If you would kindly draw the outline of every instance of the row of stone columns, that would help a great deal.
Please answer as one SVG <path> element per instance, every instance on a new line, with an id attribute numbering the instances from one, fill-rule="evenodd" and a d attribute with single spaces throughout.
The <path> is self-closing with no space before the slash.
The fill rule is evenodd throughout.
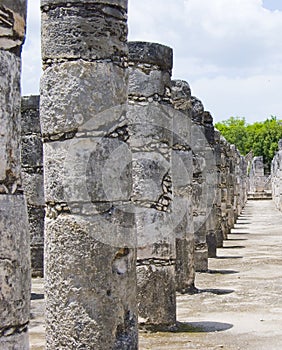
<path id="1" fill-rule="evenodd" d="M 234 223 L 238 209 L 238 193 L 245 187 L 238 182 L 242 168 L 237 151 L 220 138 L 213 126 L 212 118 L 198 99 L 192 96 L 188 83 L 181 81 L 171 81 L 172 49 L 159 44 L 137 42 L 127 43 L 127 0 L 89 0 L 84 3 L 74 0 L 42 0 L 42 56 L 44 72 L 41 81 L 40 110 L 40 128 L 38 122 L 38 96 L 22 99 L 22 158 L 24 186 L 27 196 L 32 245 L 31 250 L 34 275 L 42 274 L 43 265 L 42 250 L 43 241 L 42 226 L 44 221 L 44 262 L 46 305 L 46 349 L 138 349 L 138 328 L 137 315 L 142 326 L 149 329 L 173 329 L 176 325 L 176 292 L 195 292 L 195 270 L 204 271 L 208 270 L 208 256 L 213 257 Z M 24 32 L 23 26 L 25 14 L 25 2 L 4 0 L 1 10 L 5 15 L 1 54 L 3 114 L 4 136 L 1 140 L 4 151 L 1 155 L 1 211 L 0 226 L 3 239 L 1 243 L 1 278 L 4 282 L 1 303 L 1 344 L 6 349 L 28 348 L 27 331 L 30 292 L 29 247 L 26 207 L 21 188 L 20 175 L 20 100 L 19 81 L 20 63 L 19 54 Z M 11 40 L 7 25 L 17 23 Z M 42 190 L 42 163 L 44 170 L 44 206 Z M 221 197 L 226 197 L 225 206 L 221 204 Z M 42 162 L 42 139 L 44 157 Z"/>
<path id="2" fill-rule="evenodd" d="M 43 150 L 42 139 L 39 115 L 39 96 L 28 96 L 22 98 L 21 103 L 21 159 L 23 186 L 26 198 L 29 222 L 30 240 L 31 266 L 31 271 L 32 277 L 43 277 L 43 268 L 44 256 L 43 252 L 44 248 L 44 225 L 45 209 L 43 177 Z"/>
<path id="3" fill-rule="evenodd" d="M 29 319 L 30 289 L 30 270 L 29 237 L 26 202 L 23 193 L 21 181 L 20 138 L 21 134 L 20 123 L 20 107 L 21 103 L 20 86 L 21 60 L 21 48 L 25 34 L 26 0 L 2 0 L 0 6 L 0 111 L 0 238 L 0 348 L 9 350 L 16 349 L 29 349 L 27 328 Z"/>
<path id="4" fill-rule="evenodd" d="M 243 155 L 242 157 L 234 145 L 230 145 L 225 139 L 224 137 L 220 136 L 220 170 L 221 206 L 221 231 L 223 239 L 227 239 L 228 235 L 233 227 L 247 200 L 247 165 Z"/>
<path id="5" fill-rule="evenodd" d="M 279 140 L 278 145 L 278 150 L 272 161 L 271 166 L 271 172 L 272 192 L 272 198 L 277 208 L 281 211 L 282 211 L 282 140 Z"/>

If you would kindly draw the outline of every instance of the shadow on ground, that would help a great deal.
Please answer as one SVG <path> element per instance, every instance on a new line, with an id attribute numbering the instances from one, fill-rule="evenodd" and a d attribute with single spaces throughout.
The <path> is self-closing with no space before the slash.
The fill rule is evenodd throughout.
<path id="1" fill-rule="evenodd" d="M 232 328 L 233 326 L 232 324 L 226 323 L 217 322 L 209 321 L 203 321 L 201 322 L 177 322 L 176 330 L 172 332 L 175 333 L 209 333 L 216 332 L 225 331 Z"/>
<path id="2" fill-rule="evenodd" d="M 239 273 L 239 271 L 233 270 L 210 270 L 210 268 L 207 272 L 207 273 L 212 274 L 223 274 L 221 275 L 235 274 Z"/>

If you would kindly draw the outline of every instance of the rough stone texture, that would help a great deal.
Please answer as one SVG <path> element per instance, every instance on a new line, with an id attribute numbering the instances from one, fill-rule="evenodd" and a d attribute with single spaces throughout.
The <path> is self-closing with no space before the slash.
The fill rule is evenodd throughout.
<path id="1" fill-rule="evenodd" d="M 20 56 L 21 46 L 24 40 L 25 32 L 26 5 L 27 6 L 26 0 L 2 0 L 0 6 L 0 48 L 7 50 L 10 50 Z"/>
<path id="2" fill-rule="evenodd" d="M 126 60 L 127 52 L 127 10 L 126 1 L 97 1 L 75 2 L 50 0 L 42 2 L 42 34 L 45 39 L 42 42 L 42 55 L 44 64 L 49 65 L 64 61 L 82 59 L 89 61 L 100 59 L 103 60 L 112 60 L 118 62 L 123 65 Z"/>
<path id="3" fill-rule="evenodd" d="M 275 156 L 272 161 L 271 166 L 271 173 L 272 193 L 272 198 L 275 203 L 276 207 L 281 211 L 282 211 L 282 140 L 279 140 L 279 148 Z"/>
<path id="4" fill-rule="evenodd" d="M 135 286 L 132 282 L 135 278 L 135 249 L 117 248 L 109 244 L 105 244 L 96 238 L 95 231 L 99 231 L 104 223 L 103 216 L 97 215 L 91 222 L 80 215 L 61 214 L 56 220 L 46 218 L 46 235 L 48 242 L 45 251 L 46 256 L 47 296 L 46 312 L 47 320 L 47 348 L 57 349 L 61 348 L 68 349 L 74 349 L 82 347 L 78 344 L 87 344 L 88 349 L 137 349 L 136 342 L 136 331 L 137 317 L 132 307 L 135 303 Z M 55 320 L 59 319 L 59 326 Z M 113 332 L 110 337 L 109 330 Z"/>
<path id="5" fill-rule="evenodd" d="M 43 168 L 43 150 L 40 125 L 39 112 L 39 96 L 22 97 L 21 108 L 21 156 L 22 170 L 23 188 L 26 196 L 30 231 L 31 257 L 32 277 L 43 277 L 43 271 L 44 224 L 45 203 L 44 199 Z"/>
<path id="6" fill-rule="evenodd" d="M 20 59 L 13 54 L 0 49 L 0 59 L 1 63 L 0 72 L 0 106 L 1 110 L 0 119 L 0 135 L 0 161 L 1 165 L 0 170 L 0 193 L 14 193 L 20 185 L 20 149 L 19 145 L 20 123 L 19 117 L 20 107 L 19 103 L 20 89 L 19 85 L 20 77 Z"/>
<path id="7" fill-rule="evenodd" d="M 20 80 L 21 62 L 20 58 L 21 46 L 24 40 L 25 30 L 26 0 L 3 0 L 0 5 L 0 125 L 0 248 L 0 349 L 29 349 L 27 328 L 29 320 L 30 290 L 30 267 L 29 238 L 26 203 L 22 193 L 21 183 L 20 144 Z"/>
<path id="8" fill-rule="evenodd" d="M 208 256 L 212 257 L 216 256 L 216 249 L 217 245 L 216 238 L 216 212 L 215 208 L 217 185 L 216 164 L 214 146 L 214 131 L 212 123 L 212 119 L 209 113 L 205 111 L 201 101 L 194 97 L 191 98 L 192 110 L 192 139 L 193 161 L 193 207 L 194 223 L 195 245 L 195 265 L 196 271 L 207 271 L 208 267 Z"/>
<path id="9" fill-rule="evenodd" d="M 47 349 L 90 349 L 101 350 L 138 349 L 136 290 L 136 234 L 134 209 L 130 200 L 132 188 L 132 160 L 128 143 L 128 120 L 126 114 L 127 86 L 127 44 L 126 1 L 48 1 L 42 0 L 42 43 L 44 71 L 41 87 L 41 107 L 40 114 L 44 145 L 44 174 L 46 210 L 45 235 L 45 250 L 46 298 L 47 306 L 46 337 Z"/>
<path id="10" fill-rule="evenodd" d="M 172 50 L 160 44 L 137 42 L 129 42 L 129 104 L 128 108 L 129 128 L 129 142 L 132 153 L 133 165 L 133 190 L 132 197 L 136 210 L 137 236 L 138 247 L 137 254 L 137 297 L 139 312 L 139 321 L 142 326 L 153 330 L 174 327 L 176 322 L 175 275 L 175 238 L 173 232 L 173 213 L 171 168 L 172 160 L 172 151 L 173 109 L 169 102 L 168 94 L 171 83 L 169 77 L 172 60 Z M 163 76 L 167 77 L 165 82 Z"/>
<path id="11" fill-rule="evenodd" d="M 20 349 L 20 343 L 17 345 L 18 338 L 17 334 L 27 333 L 27 327 L 29 319 L 30 289 L 30 270 L 29 247 L 29 237 L 27 221 L 26 203 L 22 195 L 6 195 L 2 194 L 0 197 L 0 231 L 1 235 L 0 256 L 0 277 L 1 285 L 0 308 L 0 348 L 6 348 L 1 344 L 12 343 L 9 346 Z M 28 344 L 22 343 L 23 348 L 26 349 Z M 28 337 L 23 334 L 23 339 L 28 341 Z"/>
<path id="12" fill-rule="evenodd" d="M 193 160 L 191 144 L 191 115 L 192 111 L 190 99 L 191 95 L 189 84 L 187 82 L 175 79 L 172 83 L 172 101 L 173 105 L 176 110 L 173 120 L 173 141 L 172 164 L 172 177 L 174 196 L 174 211 L 182 214 L 175 227 L 174 232 L 176 239 L 176 290 L 182 293 L 195 291 L 195 246 L 193 216 L 192 195 L 193 183 Z"/>

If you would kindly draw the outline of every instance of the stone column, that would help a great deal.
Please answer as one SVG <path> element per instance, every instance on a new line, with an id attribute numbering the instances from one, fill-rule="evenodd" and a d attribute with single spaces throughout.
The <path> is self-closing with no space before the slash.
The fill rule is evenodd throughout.
<path id="1" fill-rule="evenodd" d="M 176 239 L 176 290 L 181 293 L 191 293 L 196 291 L 195 284 L 195 244 L 193 220 L 193 207 L 192 203 L 193 179 L 193 161 L 191 143 L 191 122 L 192 124 L 191 116 L 192 112 L 191 103 L 191 91 L 188 83 L 181 80 L 172 80 L 172 101 L 173 105 L 176 110 L 173 120 L 173 140 L 172 163 L 172 178 L 174 194 L 174 216 L 178 218 L 174 228 L 174 232 Z M 176 216 L 177 212 L 180 216 Z"/>
<path id="2" fill-rule="evenodd" d="M 208 249 L 208 257 L 216 257 L 217 243 L 217 239 L 216 235 L 217 225 L 216 197 L 217 193 L 217 180 L 218 182 L 217 174 L 215 150 L 215 137 L 214 132 L 213 119 L 211 115 L 207 110 L 203 114 L 203 124 L 205 133 L 206 143 L 207 143 L 206 150 L 205 164 L 206 168 L 207 195 L 207 217 L 205 225 L 206 227 L 206 233 Z"/>
<path id="3" fill-rule="evenodd" d="M 44 72 L 41 82 L 40 116 L 44 143 L 44 174 L 46 210 L 45 229 L 46 327 L 47 349 L 89 349 L 102 350 L 137 349 L 136 260 L 135 216 L 130 199 L 132 187 L 131 155 L 128 145 L 128 122 L 126 111 L 128 77 L 127 70 L 127 0 L 121 0 L 42 0 L 42 51 Z"/>
<path id="4" fill-rule="evenodd" d="M 220 136 L 220 132 L 217 130 L 214 131 L 215 143 L 214 149 L 215 153 L 216 177 L 216 198 L 215 202 L 216 220 L 216 238 L 217 248 L 223 247 L 223 242 L 222 221 L 222 214 L 221 205 L 222 201 L 221 184 L 222 179 L 221 168 L 221 155 Z"/>
<path id="5" fill-rule="evenodd" d="M 272 198 L 274 201 L 277 208 L 281 211 L 282 211 L 282 138 L 278 143 L 278 151 L 272 161 L 271 168 L 272 188 Z"/>
<path id="6" fill-rule="evenodd" d="M 19 349 L 24 350 L 29 349 L 27 328 L 29 320 L 30 288 L 30 268 L 29 237 L 26 204 L 21 186 L 20 145 L 20 85 L 21 63 L 21 48 L 25 34 L 26 0 L 2 0 L 0 6 L 0 104 L 1 108 L 0 121 L 0 268 L 0 348 L 6 350 Z"/>
<path id="7" fill-rule="evenodd" d="M 212 143 L 214 142 L 213 129 L 209 112 L 205 112 L 203 105 L 196 97 L 191 97 L 192 111 L 192 133 L 193 167 L 193 214 L 195 241 L 195 263 L 196 271 L 208 271 L 208 257 L 211 246 L 216 249 L 215 235 L 214 231 L 215 217 L 214 207 L 216 186 L 215 181 L 215 157 Z M 208 236 L 209 241 L 206 240 Z"/>
<path id="8" fill-rule="evenodd" d="M 133 162 L 133 199 L 136 209 L 136 213 L 138 244 L 137 270 L 138 288 L 139 321 L 141 325 L 154 330 L 158 329 L 169 328 L 175 325 L 176 321 L 175 276 L 175 238 L 173 234 L 172 211 L 172 186 L 171 173 L 172 151 L 173 109 L 170 103 L 170 88 L 171 82 L 170 78 L 172 66 L 172 49 L 159 44 L 140 42 L 129 42 L 129 107 L 128 114 L 130 121 L 129 140 L 132 152 Z"/>
<path id="9" fill-rule="evenodd" d="M 27 202 L 27 204 L 30 232 L 31 260 L 31 272 L 33 277 L 43 277 L 43 260 L 44 238 L 44 227 L 45 205 L 43 189 L 43 152 L 41 132 L 39 116 L 39 96 L 28 96 L 22 98 L 21 107 L 21 154 L 23 186 Z"/>

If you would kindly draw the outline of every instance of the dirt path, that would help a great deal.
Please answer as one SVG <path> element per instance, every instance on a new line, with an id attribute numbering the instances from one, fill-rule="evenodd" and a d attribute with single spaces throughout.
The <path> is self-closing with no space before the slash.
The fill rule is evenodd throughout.
<path id="1" fill-rule="evenodd" d="M 214 349 L 237 350 L 282 350 L 282 213 L 276 210 L 272 201 L 249 201 L 228 240 L 224 242 L 224 248 L 218 250 L 218 258 L 209 260 L 210 272 L 197 274 L 196 283 L 201 292 L 195 295 L 177 295 L 179 331 L 175 333 L 140 333 L 140 350 L 176 350 L 193 349 L 210 350 Z M 36 279 L 33 284 L 32 319 L 30 332 L 31 344 L 31 349 L 44 349 L 44 328 L 42 324 L 44 303 L 42 292 L 42 280 Z"/>

